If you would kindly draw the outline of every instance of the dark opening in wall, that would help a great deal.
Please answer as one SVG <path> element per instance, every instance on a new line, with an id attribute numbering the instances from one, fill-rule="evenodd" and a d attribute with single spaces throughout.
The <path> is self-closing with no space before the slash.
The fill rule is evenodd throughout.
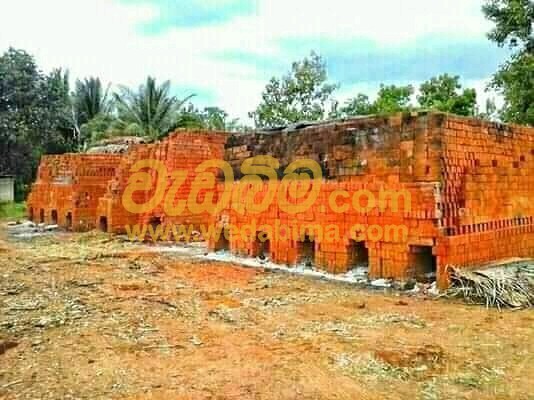
<path id="1" fill-rule="evenodd" d="M 34 221 L 34 213 L 33 208 L 30 208 L 28 212 L 28 217 L 30 221 Z"/>
<path id="2" fill-rule="evenodd" d="M 101 216 L 99 220 L 99 227 L 100 231 L 104 232 L 108 232 L 108 221 L 107 217 L 103 216 Z"/>
<path id="3" fill-rule="evenodd" d="M 55 225 L 58 223 L 58 215 L 57 210 L 52 210 L 51 213 L 51 222 L 54 226 Z"/>
<path id="4" fill-rule="evenodd" d="M 348 265 L 350 270 L 356 267 L 368 267 L 369 263 L 369 253 L 366 247 L 365 242 L 362 241 L 358 242 L 354 240 L 350 240 L 349 244 L 347 248 L 348 258 Z"/>
<path id="5" fill-rule="evenodd" d="M 492 160 L 492 165 L 493 167 L 497 167 L 498 165 L 498 161 L 496 160 Z"/>
<path id="6" fill-rule="evenodd" d="M 44 223 L 45 221 L 45 213 L 44 209 L 41 209 L 40 212 L 39 221 L 40 223 Z"/>
<path id="7" fill-rule="evenodd" d="M 70 212 L 68 212 L 66 216 L 66 225 L 67 229 L 71 229 L 72 227 L 72 213 Z"/>
<path id="8" fill-rule="evenodd" d="M 418 280 L 428 282 L 434 281 L 436 278 L 437 264 L 436 257 L 432 253 L 432 246 L 417 246 L 413 245 L 415 246 L 410 246 L 410 250 L 409 259 L 410 265 L 413 269 L 415 278 Z"/>
<path id="9" fill-rule="evenodd" d="M 314 265 L 315 259 L 315 242 L 309 235 L 305 235 L 302 241 L 297 242 L 297 261 L 299 264 L 303 264 L 310 267 Z"/>
<path id="10" fill-rule="evenodd" d="M 149 224 L 152 228 L 155 233 L 156 230 L 162 223 L 161 217 L 157 216 L 153 216 L 155 217 L 151 217 L 149 221 Z"/>
<path id="11" fill-rule="evenodd" d="M 219 251 L 223 250 L 224 251 L 229 251 L 230 249 L 229 231 L 228 228 L 224 228 L 221 232 L 220 236 L 218 240 L 215 244 L 215 251 Z"/>
<path id="12" fill-rule="evenodd" d="M 262 232 L 258 232 L 256 235 L 254 247 L 255 253 L 255 255 L 261 259 L 266 259 L 264 258 L 270 257 L 270 241 L 266 233 Z"/>

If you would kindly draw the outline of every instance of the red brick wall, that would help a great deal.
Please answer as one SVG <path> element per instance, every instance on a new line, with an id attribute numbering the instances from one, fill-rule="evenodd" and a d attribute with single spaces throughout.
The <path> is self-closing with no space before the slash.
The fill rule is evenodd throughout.
<path id="1" fill-rule="evenodd" d="M 108 190 L 101 200 L 99 205 L 97 219 L 106 217 L 109 232 L 124 232 L 124 226 L 139 223 L 148 223 L 155 217 L 160 219 L 162 223 L 189 224 L 198 225 L 207 219 L 207 214 L 194 215 L 186 208 L 185 212 L 178 216 L 172 217 L 165 214 L 162 204 L 152 211 L 140 215 L 127 212 L 122 203 L 122 196 L 130 178 L 132 166 L 139 160 L 150 159 L 161 161 L 168 170 L 166 196 L 172 184 L 171 173 L 181 170 L 189 172 L 187 178 L 177 193 L 175 201 L 187 199 L 192 187 L 195 176 L 194 170 L 204 161 L 223 158 L 224 146 L 226 134 L 221 132 L 192 130 L 179 130 L 168 137 L 160 143 L 136 146 L 124 156 L 116 175 L 108 186 Z M 154 190 L 149 191 L 138 191 L 134 193 L 134 201 L 140 204 L 145 202 L 153 196 Z M 154 186 L 157 179 L 157 174 L 152 172 Z"/>
<path id="2" fill-rule="evenodd" d="M 444 238 L 438 241 L 437 252 L 440 266 L 450 264 L 464 266 L 478 265 L 500 259 L 514 257 L 534 257 L 534 205 L 532 201 L 534 197 L 534 128 L 515 126 L 505 126 L 483 122 L 479 120 L 450 116 L 439 129 L 443 139 L 443 219 L 441 223 L 444 229 Z"/>
<path id="3" fill-rule="evenodd" d="M 332 223 L 338 225 L 342 233 L 355 223 L 371 225 L 404 224 L 409 232 L 407 240 L 399 244 L 382 241 L 365 241 L 369 254 L 370 276 L 375 277 L 405 278 L 413 275 L 419 264 L 418 254 L 430 247 L 435 260 L 440 286 L 447 285 L 446 265 L 468 267 L 510 257 L 534 257 L 533 206 L 534 128 L 506 126 L 436 113 L 427 115 L 363 119 L 302 129 L 295 133 L 256 135 L 257 146 L 242 143 L 250 138 L 238 138 L 227 151 L 227 157 L 232 161 L 256 155 L 256 151 L 266 151 L 279 156 L 288 163 L 296 158 L 309 157 L 319 161 L 327 159 L 326 169 L 333 180 L 322 186 L 321 199 L 305 215 L 287 216 L 275 205 L 262 216 L 241 215 L 229 210 L 219 220 L 240 226 L 249 225 L 252 219 L 273 225 L 275 220 L 300 225 L 313 221 L 325 226 Z M 375 193 L 382 187 L 392 190 L 407 189 L 412 193 L 412 208 L 408 213 L 374 212 L 366 214 L 350 211 L 340 215 L 328 211 L 327 201 L 329 192 L 340 188 L 351 191 L 363 188 Z M 315 243 L 315 264 L 332 272 L 345 272 L 351 263 L 346 240 L 336 243 Z M 271 255 L 276 262 L 294 264 L 298 258 L 299 246 L 295 241 L 281 242 L 270 242 Z M 231 250 L 254 256 L 258 246 L 252 242 L 245 243 L 238 237 L 231 241 Z M 328 156 L 316 158 L 317 150 Z"/>
<path id="4" fill-rule="evenodd" d="M 293 225 L 299 232 L 302 225 L 319 224 L 325 228 L 334 225 L 338 227 L 341 239 L 335 242 L 329 241 L 315 242 L 315 265 L 333 273 L 345 272 L 351 267 L 350 250 L 351 227 L 357 224 L 368 226 L 405 226 L 408 233 L 404 239 L 396 242 L 385 240 L 364 240 L 369 256 L 370 276 L 404 278 L 414 274 L 411 262 L 410 246 L 434 246 L 438 231 L 437 221 L 440 216 L 437 207 L 440 177 L 440 139 L 434 127 L 442 124 L 442 119 L 437 116 L 403 116 L 398 115 L 389 118 L 373 117 L 305 128 L 296 132 L 255 135 L 261 145 L 243 144 L 249 137 L 230 139 L 226 157 L 238 168 L 238 160 L 266 152 L 278 157 L 286 165 L 298 158 L 310 158 L 322 163 L 328 179 L 323 182 L 318 201 L 305 213 L 289 216 L 274 203 L 267 212 L 257 215 L 242 215 L 232 210 L 232 206 L 219 218 L 220 222 L 243 227 L 255 220 L 258 226 L 265 224 L 274 227 L 278 219 L 282 225 Z M 381 190 L 400 192 L 407 191 L 411 194 L 411 209 L 394 211 L 389 207 L 381 211 L 376 208 L 365 213 L 357 211 L 352 207 L 345 213 L 335 213 L 330 210 L 329 201 L 332 191 L 343 190 L 351 194 L 363 190 L 369 190 L 377 199 Z M 294 240 L 277 240 L 273 237 L 270 241 L 271 258 L 276 262 L 294 265 L 299 257 L 299 242 Z M 257 252 L 258 244 L 252 241 L 244 242 L 239 236 L 231 240 L 230 247 L 235 252 L 252 255 Z M 217 243 L 212 240 L 211 247 L 216 249 Z"/>
<path id="5" fill-rule="evenodd" d="M 36 181 L 33 185 L 27 203 L 28 212 L 34 221 L 41 222 L 41 212 L 44 216 L 44 222 L 49 223 L 55 222 L 64 227 L 68 227 L 74 230 L 85 230 L 94 228 L 95 216 L 99 198 L 105 193 L 107 182 L 112 178 L 121 159 L 121 155 L 107 155 L 65 154 L 66 155 L 47 156 L 43 157 L 39 168 Z M 58 216 L 54 222 L 54 214 Z"/>
<path id="6" fill-rule="evenodd" d="M 159 143 L 134 146 L 126 155 L 69 155 L 44 157 L 27 204 L 35 220 L 39 219 L 40 209 L 44 211 L 46 221 L 50 223 L 52 210 L 57 210 L 60 224 L 65 225 L 66 214 L 71 212 L 76 230 L 98 226 L 101 219 L 105 218 L 109 232 L 123 232 L 126 224 L 149 223 L 155 218 L 165 224 L 192 224 L 197 227 L 215 222 L 219 225 L 249 226 L 255 221 L 257 227 L 267 224 L 274 228 L 276 223 L 297 227 L 316 222 L 324 227 L 335 225 L 339 230 L 340 240 L 335 242 L 317 241 L 313 244 L 315 265 L 335 273 L 344 272 L 355 264 L 349 246 L 350 228 L 356 224 L 386 226 L 406 226 L 408 234 L 402 241 L 365 240 L 371 277 L 407 278 L 435 266 L 442 287 L 447 284 L 446 265 L 468 267 L 504 258 L 534 256 L 534 208 L 531 201 L 534 194 L 534 128 L 506 126 L 436 113 L 370 117 L 239 136 L 228 136 L 222 132 L 178 131 Z M 144 214 L 131 214 L 123 208 L 122 197 L 131 175 L 131 168 L 140 159 L 160 160 L 167 168 L 166 195 L 171 188 L 173 171 L 187 170 L 187 179 L 175 196 L 175 201 L 186 200 L 194 187 L 195 169 L 206 160 L 227 160 L 239 179 L 242 161 L 257 155 L 270 155 L 280 161 L 279 177 L 290 163 L 298 159 L 310 158 L 318 162 L 324 173 L 319 198 L 308 211 L 295 215 L 286 214 L 276 200 L 265 212 L 258 215 L 236 213 L 237 199 L 218 215 L 196 214 L 187 209 L 179 216 L 168 216 L 162 205 Z M 411 208 L 398 211 L 374 209 L 363 213 L 350 208 L 343 214 L 330 211 L 329 198 L 334 190 L 345 190 L 351 194 L 363 189 L 378 196 L 379 190 L 408 191 L 411 195 Z M 270 252 L 274 261 L 294 265 L 305 250 L 299 240 L 277 240 L 271 237 Z M 241 254 L 254 255 L 258 253 L 258 242 L 243 240 L 239 234 L 230 239 L 230 250 Z M 135 192 L 134 202 L 145 203 L 153 194 L 153 190 Z M 210 248 L 221 246 L 211 239 Z"/>

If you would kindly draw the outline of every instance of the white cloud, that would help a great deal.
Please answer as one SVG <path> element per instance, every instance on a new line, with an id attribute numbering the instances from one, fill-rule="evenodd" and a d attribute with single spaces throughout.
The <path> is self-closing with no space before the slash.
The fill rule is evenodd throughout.
<path id="1" fill-rule="evenodd" d="M 215 54 L 232 51 L 249 52 L 264 56 L 281 56 L 278 40 L 293 37 L 317 37 L 349 40 L 366 38 L 376 41 L 384 47 L 395 46 L 423 35 L 434 34 L 468 37 L 481 37 L 489 28 L 480 11 L 482 1 L 468 0 L 407 0 L 393 2 L 389 0 L 331 0 L 327 2 L 299 0 L 260 0 L 258 14 L 236 18 L 224 24 L 192 28 L 176 28 L 155 36 L 144 36 L 137 27 L 156 16 L 159 11 L 152 6 L 128 5 L 110 0 L 50 0 L 44 1 L 22 0 L 12 1 L 4 0 L 0 17 L 0 52 L 11 46 L 24 49 L 35 55 L 38 63 L 46 70 L 60 66 L 68 68 L 73 77 L 99 76 L 107 82 L 136 86 L 150 73 L 160 79 L 171 79 L 174 84 L 215 92 L 215 103 L 234 115 L 244 118 L 257 103 L 265 82 L 260 80 L 252 65 L 214 59 Z M 290 57 L 298 58 L 303 54 L 295 54 Z M 305 53 L 310 49 L 301 49 Z"/>

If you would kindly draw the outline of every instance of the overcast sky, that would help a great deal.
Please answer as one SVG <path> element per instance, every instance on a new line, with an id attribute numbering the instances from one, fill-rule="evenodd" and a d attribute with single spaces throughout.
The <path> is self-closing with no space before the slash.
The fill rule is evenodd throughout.
<path id="1" fill-rule="evenodd" d="M 0 52 L 11 46 L 24 49 L 33 54 L 41 68 L 48 70 L 54 67 L 68 68 L 72 77 L 98 76 L 106 82 L 137 86 L 150 74 L 161 80 L 171 79 L 173 91 L 180 98 L 196 92 L 195 104 L 200 107 L 215 105 L 242 119 L 258 104 L 263 87 L 271 76 L 280 76 L 289 69 L 292 61 L 300 59 L 314 49 L 326 59 L 331 80 L 342 85 L 337 97 L 344 99 L 361 91 L 374 95 L 380 83 L 417 84 L 437 74 L 446 72 L 461 75 L 464 84 L 477 88 L 482 100 L 489 96 L 482 92 L 489 77 L 506 58 L 507 52 L 487 40 L 485 34 L 491 27 L 481 13 L 481 0 L 190 0 L 0 0 Z"/>

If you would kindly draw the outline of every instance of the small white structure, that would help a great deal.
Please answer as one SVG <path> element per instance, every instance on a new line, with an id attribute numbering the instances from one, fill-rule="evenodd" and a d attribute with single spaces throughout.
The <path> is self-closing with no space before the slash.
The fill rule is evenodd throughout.
<path id="1" fill-rule="evenodd" d="M 15 180 L 13 176 L 4 175 L 0 175 L 0 203 L 13 202 L 15 198 L 14 193 L 14 186 Z"/>

